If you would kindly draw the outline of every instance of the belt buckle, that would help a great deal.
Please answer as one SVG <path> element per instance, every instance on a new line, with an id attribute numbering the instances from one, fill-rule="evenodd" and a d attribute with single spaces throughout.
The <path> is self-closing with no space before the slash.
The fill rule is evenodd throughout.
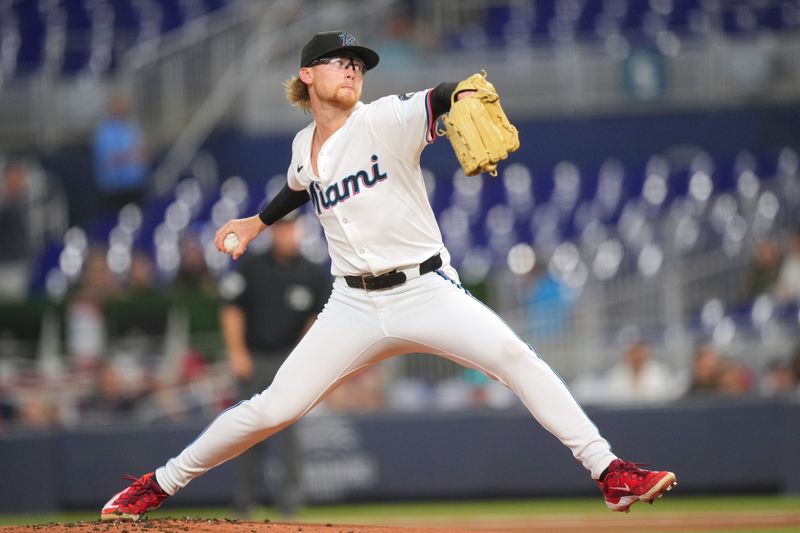
<path id="1" fill-rule="evenodd" d="M 362 288 L 366 291 L 375 290 L 379 290 L 387 287 L 378 287 L 371 289 L 367 287 L 367 280 L 377 280 L 383 278 L 385 279 L 387 276 L 398 273 L 397 269 L 384 273 L 378 276 L 371 275 L 361 276 L 361 282 Z"/>

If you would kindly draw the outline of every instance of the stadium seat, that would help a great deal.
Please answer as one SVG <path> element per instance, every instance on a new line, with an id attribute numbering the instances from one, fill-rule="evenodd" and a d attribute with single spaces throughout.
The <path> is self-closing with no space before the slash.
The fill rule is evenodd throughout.
<path id="1" fill-rule="evenodd" d="M 175 30 L 190 21 L 221 9 L 235 0 L 30 0 L 30 1 L 0 3 L 0 72 L 5 80 L 14 76 L 36 75 L 46 66 L 67 77 L 84 73 L 103 74 L 117 67 L 121 54 L 135 44 L 157 40 L 163 33 Z"/>

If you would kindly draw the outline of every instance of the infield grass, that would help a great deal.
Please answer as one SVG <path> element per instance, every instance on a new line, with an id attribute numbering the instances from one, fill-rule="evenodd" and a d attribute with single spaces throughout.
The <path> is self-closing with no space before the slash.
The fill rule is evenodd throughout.
<path id="1" fill-rule="evenodd" d="M 309 506 L 301 511 L 295 519 L 300 522 L 402 525 L 412 523 L 429 522 L 432 526 L 450 521 L 524 519 L 528 517 L 606 517 L 611 515 L 600 498 L 571 498 L 567 499 L 486 500 L 468 501 L 380 503 L 369 503 Z M 653 517 L 674 514 L 709 513 L 741 513 L 800 512 L 800 496 L 677 496 L 669 495 L 652 507 L 639 504 L 633 507 L 630 516 Z M 24 514 L 0 515 L 0 525 L 46 524 L 51 522 L 68 523 L 80 521 L 92 521 L 98 518 L 99 508 L 85 511 L 72 511 L 55 514 Z M 235 518 L 235 513 L 229 508 L 181 508 L 168 506 L 149 514 L 150 518 Z M 278 522 L 286 521 L 271 507 L 261 507 L 254 510 L 249 519 L 260 521 L 267 519 Z M 757 527 L 750 529 L 736 529 L 737 533 L 754 533 L 798 531 L 798 528 L 770 528 Z M 681 530 L 687 533 L 691 528 Z"/>

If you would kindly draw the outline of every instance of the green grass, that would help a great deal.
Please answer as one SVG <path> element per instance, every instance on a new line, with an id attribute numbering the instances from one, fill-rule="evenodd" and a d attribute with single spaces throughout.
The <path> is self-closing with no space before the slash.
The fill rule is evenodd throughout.
<path id="1" fill-rule="evenodd" d="M 356 516 L 365 517 L 382 517 L 401 516 L 424 517 L 450 516 L 463 517 L 490 516 L 504 516 L 515 517 L 537 515 L 583 514 L 605 514 L 609 512 L 600 498 L 579 499 L 541 499 L 481 501 L 425 502 L 357 504 L 330 506 L 316 506 L 305 510 L 310 515 L 328 517 L 332 518 Z M 676 512 L 741 511 L 764 511 L 768 510 L 781 511 L 800 509 L 800 497 L 766 496 L 742 496 L 733 497 L 717 496 L 681 497 L 667 496 L 652 508 L 648 508 L 648 512 Z"/>
<path id="2" fill-rule="evenodd" d="M 522 500 L 374 503 L 331 505 L 318 505 L 307 507 L 296 517 L 297 521 L 324 523 L 385 523 L 414 521 L 481 518 L 522 518 L 527 516 L 560 515 L 599 515 L 608 516 L 609 512 L 600 498 L 575 499 L 538 499 Z M 677 513 L 796 511 L 800 512 L 800 496 L 681 496 L 669 495 L 652 507 L 641 505 L 632 508 L 632 513 L 660 514 Z M 0 525 L 18 525 L 60 522 L 95 521 L 98 517 L 98 509 L 82 512 L 77 511 L 54 514 L 34 514 L 0 515 Z M 176 508 L 167 506 L 150 514 L 150 518 L 181 517 L 204 518 L 233 518 L 236 514 L 229 508 Z M 271 507 L 261 507 L 254 512 L 250 519 L 283 521 Z M 789 531 L 793 529 L 777 529 L 769 531 Z M 751 531 L 764 532 L 764 528 Z"/>

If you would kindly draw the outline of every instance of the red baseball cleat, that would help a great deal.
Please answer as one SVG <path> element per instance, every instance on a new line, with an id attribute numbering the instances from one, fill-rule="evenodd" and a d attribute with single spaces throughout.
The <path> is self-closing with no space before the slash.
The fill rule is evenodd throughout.
<path id="1" fill-rule="evenodd" d="M 161 489 L 156 480 L 155 473 L 151 472 L 138 478 L 128 475 L 124 477 L 134 481 L 129 487 L 114 495 L 104 506 L 101 511 L 101 520 L 128 520 L 137 521 L 146 513 L 159 507 L 169 495 Z"/>
<path id="2" fill-rule="evenodd" d="M 615 458 L 608 467 L 603 481 L 596 481 L 603 493 L 607 507 L 613 511 L 628 512 L 631 505 L 640 500 L 652 504 L 655 499 L 661 497 L 665 491 L 671 490 L 677 483 L 675 474 L 668 471 L 652 471 L 638 468 L 638 464 Z"/>

